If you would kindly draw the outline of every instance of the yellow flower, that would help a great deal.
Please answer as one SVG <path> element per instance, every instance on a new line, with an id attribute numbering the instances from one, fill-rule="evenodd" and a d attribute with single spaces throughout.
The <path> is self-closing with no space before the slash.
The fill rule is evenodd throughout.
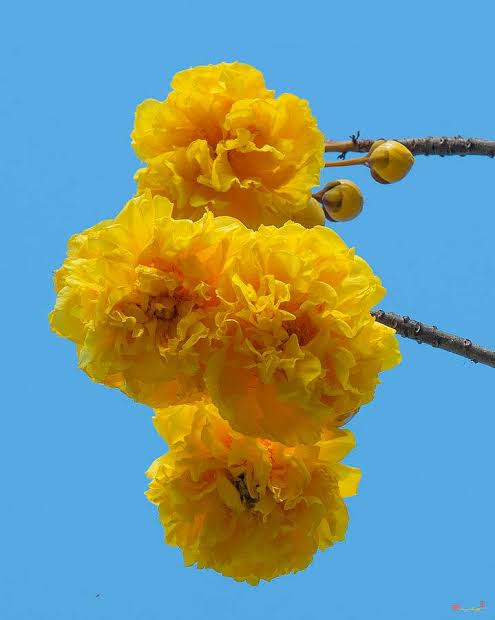
<path id="1" fill-rule="evenodd" d="M 69 241 L 67 259 L 55 275 L 56 305 L 50 316 L 51 327 L 56 333 L 73 341 L 78 345 L 79 366 L 95 381 L 119 388 L 136 400 L 152 405 L 172 403 L 201 387 L 205 361 L 218 301 L 215 291 L 216 280 L 227 265 L 237 237 L 248 230 L 232 218 L 215 218 L 209 213 L 197 222 L 171 219 L 172 205 L 165 197 L 153 197 L 148 192 L 131 200 L 114 220 L 107 220 L 75 236 Z"/>
<path id="2" fill-rule="evenodd" d="M 262 579 L 268 580 L 307 568 L 318 549 L 323 550 L 344 539 L 348 521 L 348 514 L 343 498 L 357 493 L 360 471 L 339 463 L 355 443 L 349 431 L 335 430 L 316 445 L 290 447 L 264 440 L 247 437 L 233 431 L 206 399 L 191 404 L 156 411 L 155 426 L 170 446 L 169 452 L 155 461 L 146 474 L 152 479 L 146 497 L 159 507 L 160 518 L 165 530 L 167 544 L 181 547 L 186 565 L 197 564 L 198 568 L 212 568 L 226 576 L 255 585 Z"/>
<path id="3" fill-rule="evenodd" d="M 137 172 L 138 193 L 150 188 L 153 193 L 169 197 L 174 204 L 174 217 L 198 220 L 207 208 L 215 214 L 235 216 L 254 230 L 261 224 L 279 225 L 290 219 L 308 221 L 302 212 L 307 206 L 311 188 L 318 184 L 320 170 L 323 166 L 324 139 L 306 101 L 290 94 L 284 94 L 277 98 L 265 86 L 262 74 L 251 66 L 235 62 L 193 68 L 176 74 L 172 82 L 172 91 L 164 102 L 147 99 L 137 107 L 132 143 L 137 154 L 148 165 Z"/>
<path id="4" fill-rule="evenodd" d="M 290 221 L 280 228 L 262 227 L 245 240 L 242 250 L 218 282 L 217 294 L 221 302 L 217 309 L 217 339 L 223 343 L 209 359 L 205 381 L 213 402 L 235 430 L 256 437 L 265 437 L 291 445 L 318 441 L 322 428 L 341 425 L 364 404 L 372 400 L 380 371 L 393 367 L 401 359 L 394 330 L 377 323 L 369 311 L 383 297 L 385 290 L 368 265 L 349 248 L 334 231 L 319 226 L 309 230 Z"/>

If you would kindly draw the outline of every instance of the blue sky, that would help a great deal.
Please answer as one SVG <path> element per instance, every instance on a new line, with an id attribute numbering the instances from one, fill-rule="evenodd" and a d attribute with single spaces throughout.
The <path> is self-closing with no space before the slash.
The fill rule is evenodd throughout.
<path id="1" fill-rule="evenodd" d="M 437 350 L 402 341 L 403 364 L 384 375 L 375 399 L 352 423 L 359 445 L 347 460 L 364 471 L 360 494 L 349 502 L 351 520 L 347 541 L 317 556 L 309 570 L 253 588 L 210 572 L 183 568 L 180 551 L 164 546 L 155 508 L 146 501 L 144 470 L 164 448 L 151 426 L 149 411 L 113 391 L 91 383 L 77 368 L 74 347 L 49 332 L 46 316 L 53 303 L 52 270 L 62 263 L 68 236 L 116 213 L 135 190 L 132 176 L 138 164 L 128 141 L 135 107 L 145 97 L 165 98 L 174 72 L 195 65 L 242 59 L 264 71 L 269 87 L 306 97 L 327 137 L 344 138 L 359 129 L 365 138 L 460 134 L 493 138 L 493 26 L 495 12 L 490 2 L 292 2 L 88 2 L 17 2 L 4 7 L 0 54 L 2 141 L 0 169 L 2 181 L 3 345 L 2 364 L 3 405 L 0 459 L 2 506 L 0 513 L 0 618 L 7 620 L 187 620 L 336 618 L 340 619 L 453 618 L 452 603 L 470 607 L 485 599 L 487 618 L 495 611 L 493 370 Z M 382 306 L 495 347 L 493 267 L 494 160 L 474 158 L 419 158 L 411 174 L 401 183 L 386 187 L 373 182 L 365 170 L 347 169 L 345 174 L 360 184 L 366 198 L 365 211 L 355 222 L 338 225 L 338 231 L 373 267 L 389 290 Z"/>

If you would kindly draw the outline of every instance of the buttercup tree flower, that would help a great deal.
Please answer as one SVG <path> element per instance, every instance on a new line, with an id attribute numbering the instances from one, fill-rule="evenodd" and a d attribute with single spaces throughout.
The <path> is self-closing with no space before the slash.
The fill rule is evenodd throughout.
<path id="1" fill-rule="evenodd" d="M 324 227 L 325 215 L 335 223 L 354 219 L 362 211 L 363 197 L 357 185 L 346 179 L 333 180 L 313 194 L 321 169 L 365 165 L 380 184 L 400 181 L 414 165 L 414 154 L 495 155 L 495 143 L 489 140 L 454 138 L 416 138 L 397 141 L 360 139 L 359 132 L 346 141 L 324 140 L 306 101 L 287 93 L 276 98 L 265 86 L 262 74 L 251 66 L 235 62 L 193 68 L 176 74 L 166 101 L 146 100 L 137 108 L 131 144 L 146 165 L 136 173 L 137 194 L 115 218 L 100 223 L 69 239 L 67 258 L 55 274 L 56 304 L 49 317 L 52 330 L 76 343 L 79 365 L 93 380 L 118 389 L 139 402 L 155 408 L 154 425 L 171 449 L 154 461 L 147 473 L 151 481 L 146 495 L 158 508 L 167 543 L 181 548 L 186 565 L 196 565 L 251 584 L 307 568 L 315 553 L 344 539 L 349 519 L 344 498 L 356 494 L 361 472 L 340 463 L 355 443 L 351 432 L 340 428 L 373 397 L 380 373 L 401 361 L 395 332 L 495 367 L 495 352 L 419 322 L 374 307 L 386 292 L 376 274 L 333 230 Z M 337 161 L 323 162 L 323 151 L 340 153 Z M 348 160 L 347 152 L 368 153 Z"/>
<path id="2" fill-rule="evenodd" d="M 207 388 L 221 415 L 229 421 L 234 429 L 248 435 L 265 437 L 291 445 L 318 441 L 322 428 L 341 425 L 364 404 L 372 400 L 380 372 L 396 365 L 400 358 L 394 330 L 375 321 L 369 311 L 384 296 L 385 290 L 366 262 L 355 254 L 333 230 L 321 227 L 306 229 L 291 221 L 280 228 L 263 227 L 245 239 L 242 251 L 234 259 L 228 271 L 219 280 L 216 293 L 221 300 L 216 317 L 218 338 L 223 344 L 209 359 L 205 379 Z"/>
<path id="3" fill-rule="evenodd" d="M 248 231 L 238 222 L 230 218 L 215 218 L 209 213 L 197 222 L 171 219 L 172 206 L 168 199 L 148 193 L 131 200 L 114 220 L 107 220 L 71 238 L 69 242 L 67 259 L 55 275 L 55 287 L 58 295 L 55 307 L 50 316 L 51 327 L 58 334 L 74 341 L 78 346 L 79 366 L 95 381 L 119 388 L 137 401 L 149 404 L 169 404 L 201 387 L 211 330 L 215 328 L 214 315 L 218 299 L 215 292 L 216 279 L 228 263 L 240 236 Z"/>
<path id="4" fill-rule="evenodd" d="M 137 108 L 132 143 L 137 154 L 147 165 L 136 173 L 139 193 L 149 188 L 153 193 L 168 197 L 174 204 L 174 217 L 198 220 L 207 208 L 215 214 L 238 217 L 245 225 L 255 229 L 261 224 L 279 225 L 290 219 L 301 221 L 310 226 L 321 223 L 319 212 L 307 209 L 312 187 L 318 184 L 320 171 L 324 164 L 323 158 L 324 140 L 306 101 L 291 94 L 284 94 L 275 99 L 273 91 L 266 89 L 262 74 L 250 65 L 234 62 L 193 68 L 177 73 L 172 82 L 172 91 L 165 101 L 147 99 Z"/>
<path id="5" fill-rule="evenodd" d="M 343 498 L 356 494 L 360 471 L 339 463 L 355 443 L 350 431 L 335 430 L 316 445 L 289 447 L 266 440 L 247 437 L 233 431 L 207 399 L 191 404 L 167 408 L 156 412 L 155 427 L 170 446 L 169 452 L 155 461 L 147 472 L 152 481 L 146 495 L 159 509 L 160 518 L 165 530 L 167 544 L 181 547 L 186 565 L 197 564 L 198 568 L 212 568 L 226 576 L 255 585 L 262 579 L 268 580 L 307 568 L 318 549 L 323 550 L 344 539 L 348 523 L 348 514 Z"/>

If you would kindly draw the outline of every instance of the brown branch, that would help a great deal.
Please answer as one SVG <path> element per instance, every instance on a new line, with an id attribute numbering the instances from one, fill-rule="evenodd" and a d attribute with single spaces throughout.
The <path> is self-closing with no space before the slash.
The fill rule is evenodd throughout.
<path id="1" fill-rule="evenodd" d="M 495 140 L 482 139 L 478 138 L 464 138 L 460 136 L 452 137 L 434 137 L 394 139 L 404 145 L 415 155 L 437 155 L 442 156 L 456 155 L 460 156 L 473 155 L 487 156 L 492 158 L 495 157 Z M 325 142 L 325 152 L 338 152 L 343 155 L 348 152 L 367 153 L 375 140 L 367 139 L 360 139 L 356 136 L 351 136 L 350 140 L 343 141 L 329 140 Z"/>
<path id="2" fill-rule="evenodd" d="M 381 310 L 371 312 L 377 321 L 396 330 L 399 335 L 415 340 L 419 343 L 424 343 L 451 352 L 469 359 L 476 363 L 481 363 L 495 368 L 495 351 L 483 347 L 473 343 L 468 339 L 459 337 L 440 330 L 435 326 L 429 326 L 411 319 L 407 316 L 403 316 Z"/>

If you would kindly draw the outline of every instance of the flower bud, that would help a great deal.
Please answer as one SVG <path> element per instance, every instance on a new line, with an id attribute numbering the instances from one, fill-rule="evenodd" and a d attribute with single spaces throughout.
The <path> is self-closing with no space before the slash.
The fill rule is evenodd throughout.
<path id="1" fill-rule="evenodd" d="M 361 192 L 358 186 L 352 181 L 346 179 L 342 179 L 331 182 L 322 198 L 322 202 L 326 213 L 329 218 L 334 221 L 348 221 L 353 219 L 359 215 L 362 210 L 364 200 Z"/>
<path id="2" fill-rule="evenodd" d="M 374 142 L 369 152 L 369 159 L 368 164 L 373 178 L 377 181 L 385 184 L 397 182 L 406 176 L 414 163 L 415 159 L 411 152 L 402 144 L 396 141 L 390 140 L 379 140 Z"/>
<path id="3" fill-rule="evenodd" d="M 308 202 L 306 207 L 293 215 L 291 219 L 296 222 L 299 223 L 307 228 L 311 228 L 318 225 L 324 225 L 325 221 L 325 215 L 322 206 L 315 198 L 311 197 Z"/>

